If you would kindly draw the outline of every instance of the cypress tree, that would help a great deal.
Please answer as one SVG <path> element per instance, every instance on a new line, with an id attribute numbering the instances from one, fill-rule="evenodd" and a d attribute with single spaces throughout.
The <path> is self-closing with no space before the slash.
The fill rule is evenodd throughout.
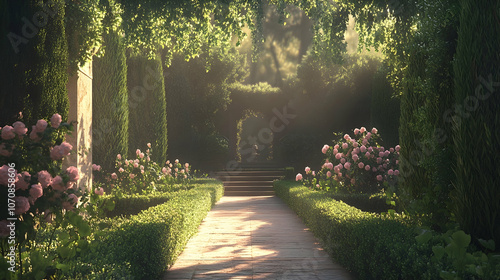
<path id="1" fill-rule="evenodd" d="M 23 122 L 32 123 L 41 118 L 48 119 L 55 113 L 60 113 L 63 119 L 67 119 L 69 106 L 66 84 L 68 79 L 67 69 L 68 59 L 64 20 L 65 16 L 64 1 L 60 0 L 55 0 L 45 3 L 41 1 L 2 1 L 2 13 L 1 36 L 7 40 L 2 40 L 0 52 L 4 55 L 0 70 L 2 85 L 0 89 L 0 105 L 2 109 L 0 116 L 0 123 L 9 124 L 16 119 L 16 115 L 21 111 L 23 115 Z"/>
<path id="2" fill-rule="evenodd" d="M 92 114 L 93 120 L 93 158 L 95 162 L 100 164 L 103 169 L 109 171 L 114 167 L 114 162 L 117 154 L 127 155 L 128 151 L 128 119 L 129 115 L 128 100 L 127 77 L 127 70 L 125 48 L 117 31 L 110 30 L 103 35 L 103 41 L 105 48 L 105 53 L 103 57 L 94 59 L 93 68 L 93 110 Z"/>
<path id="3" fill-rule="evenodd" d="M 165 92 L 162 62 L 158 54 L 152 60 L 140 55 L 131 57 L 127 59 L 128 69 L 128 75 L 127 80 L 129 92 L 129 155 L 135 157 L 134 151 L 137 149 L 145 150 L 147 143 L 151 143 L 154 152 L 152 160 L 160 163 L 166 160 L 167 144 L 167 121 Z"/>
<path id="4" fill-rule="evenodd" d="M 494 239 L 496 244 L 500 244 L 500 164 L 498 164 L 498 155 L 500 155 L 500 51 L 500 24 L 499 20 L 500 2 L 496 0 L 461 0 L 460 26 L 458 32 L 457 49 L 454 62 L 455 84 L 454 88 L 457 107 L 453 116 L 453 138 L 456 161 L 454 169 L 456 179 L 454 183 L 453 199 L 455 216 L 463 229 L 477 238 Z"/>
<path id="5" fill-rule="evenodd" d="M 65 1 L 61 0 L 56 0 L 49 3 L 42 3 L 52 12 L 48 16 L 47 22 L 45 26 L 39 28 L 38 33 L 31 39 L 36 43 L 30 67 L 25 71 L 27 86 L 26 93 L 23 104 L 24 106 L 22 112 L 27 123 L 32 123 L 41 118 L 45 119 L 49 119 L 54 113 L 58 113 L 62 116 L 63 120 L 67 120 L 69 107 L 69 101 L 67 91 L 68 73 L 67 75 L 68 58 L 67 41 L 66 41 L 64 20 L 65 14 Z M 34 5 L 33 10 L 35 12 L 44 11 L 40 5 Z"/>

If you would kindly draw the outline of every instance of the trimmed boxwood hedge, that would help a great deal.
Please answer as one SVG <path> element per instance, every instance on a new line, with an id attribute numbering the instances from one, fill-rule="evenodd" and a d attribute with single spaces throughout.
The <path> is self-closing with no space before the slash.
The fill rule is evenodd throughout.
<path id="1" fill-rule="evenodd" d="M 382 194 L 377 194 L 373 195 L 369 194 L 353 194 L 331 193 L 324 193 L 333 199 L 344 202 L 349 205 L 357 208 L 363 211 L 370 212 L 379 213 L 386 212 L 390 209 L 394 209 L 395 207 L 387 204 L 386 197 Z"/>
<path id="2" fill-rule="evenodd" d="M 434 266 L 430 265 L 432 252 L 428 246 L 417 244 L 415 237 L 415 228 L 402 218 L 384 218 L 379 215 L 362 211 L 343 202 L 332 199 L 319 192 L 311 190 L 293 181 L 276 181 L 274 185 L 275 193 L 282 199 L 302 218 L 304 222 L 321 241 L 324 249 L 341 265 L 355 274 L 357 279 L 439 279 L 439 272 Z"/>
<path id="3" fill-rule="evenodd" d="M 109 219 L 103 224 L 108 224 L 109 228 L 102 231 L 91 244 L 89 251 L 80 257 L 78 271 L 75 275 L 75 279 L 160 279 L 163 274 L 174 262 L 183 249 L 190 237 L 196 233 L 198 226 L 211 208 L 223 195 L 223 186 L 221 182 L 212 180 L 189 190 L 179 192 L 171 196 L 167 202 L 150 208 L 136 215 L 131 216 L 127 219 L 119 218 Z"/>

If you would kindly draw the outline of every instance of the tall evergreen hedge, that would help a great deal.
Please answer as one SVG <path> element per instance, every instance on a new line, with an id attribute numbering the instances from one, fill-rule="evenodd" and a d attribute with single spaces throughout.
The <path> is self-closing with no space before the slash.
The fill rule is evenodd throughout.
<path id="1" fill-rule="evenodd" d="M 455 98 L 460 110 L 453 115 L 453 139 L 455 152 L 457 156 L 454 169 L 456 178 L 453 195 L 455 216 L 463 229 L 477 238 L 492 239 L 500 246 L 500 165 L 498 161 L 500 153 L 500 51 L 500 13 L 500 2 L 496 0 L 484 0 L 480 1 L 466 0 L 461 0 L 460 25 L 458 32 L 459 37 L 454 64 L 455 80 Z"/>
<path id="2" fill-rule="evenodd" d="M 127 80 L 129 92 L 129 154 L 135 157 L 134 153 L 138 148 L 145 151 L 147 143 L 151 143 L 153 150 L 153 161 L 162 162 L 166 160 L 167 146 L 167 121 L 165 92 L 162 62 L 159 56 L 149 60 L 146 56 L 138 56 L 133 56 L 127 59 L 128 71 Z"/>
<path id="3" fill-rule="evenodd" d="M 399 132 L 401 149 L 400 160 L 400 185 L 402 189 L 401 193 L 407 203 L 406 207 L 428 219 L 429 224 L 438 229 L 445 229 L 447 224 L 452 218 L 450 214 L 451 202 L 449 198 L 453 176 L 452 166 L 454 159 L 451 137 L 451 126 L 448 120 L 447 111 L 453 108 L 454 97 L 453 90 L 453 71 L 452 62 L 456 47 L 456 30 L 459 22 L 454 15 L 459 6 L 452 0 L 435 2 L 428 2 L 423 7 L 419 30 L 407 47 L 408 57 L 408 66 L 403 77 L 404 91 L 401 98 L 401 112 Z M 422 45 L 428 46 L 422 49 Z"/>
<path id="4" fill-rule="evenodd" d="M 386 77 L 388 73 L 388 66 L 384 64 L 379 67 L 373 78 L 371 106 L 371 125 L 379 130 L 379 132 L 383 137 L 384 145 L 392 147 L 399 144 L 399 135 L 398 131 L 399 127 L 400 109 L 400 102 L 399 98 L 393 97 L 394 90 L 392 89 L 390 84 Z"/>
<path id="5" fill-rule="evenodd" d="M 125 156 L 128 154 L 128 137 L 129 115 L 128 99 L 127 78 L 127 70 L 125 48 L 121 41 L 120 35 L 115 31 L 110 31 L 102 35 L 105 48 L 105 55 L 101 58 L 94 58 L 93 67 L 93 110 L 92 114 L 93 120 L 93 161 L 101 165 L 104 170 L 111 170 L 114 166 L 114 161 L 117 154 L 121 154 Z"/>
<path id="6" fill-rule="evenodd" d="M 68 115 L 69 103 L 66 85 L 68 80 L 67 68 L 68 64 L 68 56 L 64 22 L 65 12 L 63 0 L 55 0 L 45 3 L 38 1 L 20 1 L 21 3 L 15 3 L 11 1 L 3 1 L 2 5 L 6 15 L 2 25 L 5 40 L 2 45 L 2 54 L 6 60 L 2 67 L 2 97 L 0 101 L 2 108 L 7 108 L 7 112 L 1 116 L 7 122 L 12 121 L 20 110 L 26 123 L 32 123 L 41 118 L 48 119 L 55 113 L 59 113 L 65 121 Z"/>

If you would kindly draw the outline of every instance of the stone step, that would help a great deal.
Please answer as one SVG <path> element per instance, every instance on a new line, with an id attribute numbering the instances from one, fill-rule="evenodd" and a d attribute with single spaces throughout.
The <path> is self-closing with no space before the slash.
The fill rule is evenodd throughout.
<path id="1" fill-rule="evenodd" d="M 228 191 L 224 193 L 224 196 L 274 196 L 274 191 Z"/>
<path id="2" fill-rule="evenodd" d="M 279 176 L 277 177 L 285 175 L 283 170 L 234 170 L 232 171 L 219 171 L 212 174 L 213 177 L 222 176 L 226 177 L 229 176 Z"/>
<path id="3" fill-rule="evenodd" d="M 232 191 L 273 191 L 273 186 L 271 185 L 267 186 L 224 186 L 225 192 Z"/>
<path id="4" fill-rule="evenodd" d="M 279 179 L 280 176 L 270 175 L 228 175 L 224 176 L 217 177 L 215 178 L 224 182 L 235 181 L 272 181 L 276 179 Z"/>
<path id="5" fill-rule="evenodd" d="M 271 186 L 273 185 L 273 181 L 224 181 L 224 186 Z"/>

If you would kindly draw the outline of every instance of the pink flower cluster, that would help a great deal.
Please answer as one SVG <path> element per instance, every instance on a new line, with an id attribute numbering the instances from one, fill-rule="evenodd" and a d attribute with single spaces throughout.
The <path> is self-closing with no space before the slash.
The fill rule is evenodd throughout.
<path id="1" fill-rule="evenodd" d="M 136 159 L 125 159 L 120 153 L 116 157 L 116 171 L 110 174 L 107 178 L 108 181 L 113 188 L 112 192 L 123 192 L 128 193 L 147 192 L 155 188 L 156 185 L 175 183 L 181 183 L 190 177 L 190 165 L 187 163 L 183 164 L 177 159 L 173 162 L 167 161 L 165 166 L 161 166 L 155 162 L 151 160 L 152 152 L 150 143 L 147 144 L 148 149 L 144 152 L 139 149 L 135 150 Z"/>
<path id="2" fill-rule="evenodd" d="M 378 143 L 380 137 L 376 128 L 372 128 L 370 132 L 364 127 L 354 129 L 354 139 L 348 133 L 332 147 L 324 145 L 321 152 L 326 155 L 326 159 L 319 172 L 316 181 L 320 182 L 320 186 L 331 186 L 335 185 L 349 192 L 375 192 L 382 188 L 382 184 L 388 180 L 395 180 L 399 174 L 398 165 L 399 152 L 400 148 L 399 145 L 393 148 L 386 149 Z M 307 166 L 305 174 L 315 174 Z M 307 184 L 311 184 L 313 179 L 309 178 L 303 181 Z M 296 179 L 299 181 L 303 180 L 302 175 L 298 174 Z M 333 185 L 332 180 L 339 183 Z"/>
<path id="3" fill-rule="evenodd" d="M 38 149 L 36 154 L 38 154 L 37 162 L 42 162 L 50 165 L 54 161 L 61 161 L 65 156 L 69 155 L 73 147 L 68 142 L 63 142 L 59 145 L 54 145 L 54 141 L 50 133 L 59 129 L 62 121 L 60 114 L 55 114 L 51 117 L 50 122 L 52 128 L 49 132 L 47 128 L 49 124 L 46 120 L 40 119 L 32 127 L 31 133 L 25 138 L 28 134 L 28 129 L 24 123 L 20 121 L 14 122 L 12 126 L 7 125 L 0 129 L 0 156 L 9 157 L 15 156 L 15 159 L 8 159 L 16 162 L 16 169 L 14 173 L 15 195 L 15 200 L 16 204 L 15 211 L 15 215 L 23 215 L 30 211 L 35 215 L 39 213 L 49 211 L 49 209 L 39 209 L 39 207 L 59 207 L 63 209 L 70 210 L 74 208 L 79 199 L 77 195 L 81 195 L 81 190 L 77 190 L 73 187 L 75 183 L 79 178 L 79 172 L 77 168 L 73 166 L 61 171 L 58 175 L 53 173 L 59 173 L 58 169 L 40 170 L 36 170 L 25 161 L 26 156 L 31 156 L 35 153 L 30 153 L 29 148 L 35 146 L 39 149 L 44 149 L 41 154 Z M 10 176 L 8 164 L 0 167 L 0 187 L 8 186 Z M 43 156 L 48 153 L 51 157 Z M 43 202 L 37 203 L 41 198 Z M 35 145 L 32 142 L 39 142 Z"/>

